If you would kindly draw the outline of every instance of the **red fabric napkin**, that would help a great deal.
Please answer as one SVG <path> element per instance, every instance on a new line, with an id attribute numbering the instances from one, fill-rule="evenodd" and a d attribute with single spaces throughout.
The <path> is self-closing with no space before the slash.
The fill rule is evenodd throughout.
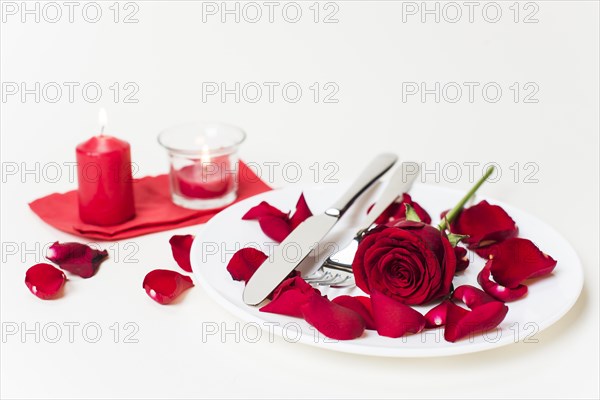
<path id="1" fill-rule="evenodd" d="M 222 209 L 206 210 L 191 210 L 180 207 L 172 203 L 170 192 L 168 174 L 152 177 L 145 177 L 134 181 L 134 192 L 136 211 L 136 217 L 122 224 L 105 227 L 86 224 L 79 219 L 77 190 L 61 194 L 55 193 L 31 202 L 29 206 L 40 218 L 50 225 L 65 232 L 84 237 L 102 240 L 117 240 L 134 237 L 150 233 L 204 223 Z M 265 183 L 250 169 L 240 161 L 239 168 L 239 185 L 237 202 L 258 194 L 272 189 Z"/>

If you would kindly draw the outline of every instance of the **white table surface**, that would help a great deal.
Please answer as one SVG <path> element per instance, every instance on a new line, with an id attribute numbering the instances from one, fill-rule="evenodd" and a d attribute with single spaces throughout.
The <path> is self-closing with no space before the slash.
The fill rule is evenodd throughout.
<path id="1" fill-rule="evenodd" d="M 248 8 L 239 23 L 204 13 L 200 2 L 138 2 L 120 5 L 119 21 L 133 11 L 138 23 L 115 23 L 112 2 L 98 3 L 103 12 L 99 23 L 86 22 L 81 12 L 86 3 L 77 3 L 71 24 L 66 6 L 59 2 L 63 19 L 51 24 L 56 12 L 39 2 L 40 22 L 22 11 L 20 3 L 3 2 L 1 37 L 1 153 L 2 157 L 1 386 L 2 398 L 332 397 L 353 398 L 376 397 L 498 397 L 598 397 L 599 328 L 598 183 L 599 8 L 597 2 L 537 1 L 527 7 L 521 2 L 518 24 L 510 2 L 497 2 L 503 13 L 498 23 L 487 22 L 482 16 L 483 2 L 474 10 L 474 23 L 468 21 L 468 9 L 461 1 L 462 20 L 450 23 L 454 11 L 440 2 L 441 22 L 408 13 L 422 3 L 344 1 L 320 6 L 319 20 L 336 8 L 338 23 L 315 23 L 312 2 L 298 2 L 303 17 L 295 24 L 282 18 L 283 1 L 274 10 L 274 23 L 268 21 L 268 8 L 261 1 L 262 21 L 250 23 L 254 11 Z M 242 126 L 249 134 L 241 152 L 243 159 L 256 162 L 274 187 L 315 184 L 313 163 L 319 162 L 317 183 L 324 183 L 325 162 L 337 165 L 336 180 L 350 181 L 370 157 L 381 151 L 393 151 L 430 169 L 426 182 L 465 189 L 469 187 L 468 166 L 472 161 L 478 174 L 484 162 L 495 161 L 503 173 L 497 183 L 485 185 L 480 192 L 523 208 L 560 230 L 581 256 L 587 281 L 575 307 L 553 327 L 536 335 L 537 343 L 521 343 L 482 353 L 436 359 L 382 359 L 334 353 L 263 336 L 256 344 L 217 335 L 201 340 L 208 322 L 233 331 L 239 321 L 207 297 L 201 281 L 176 304 L 165 308 L 151 301 L 140 286 L 146 273 L 155 268 L 176 268 L 167 242 L 172 234 L 198 231 L 198 227 L 158 233 L 115 243 L 102 243 L 112 254 L 90 280 L 70 278 L 64 298 L 44 302 L 30 294 L 23 282 L 27 267 L 43 260 L 43 246 L 54 241 L 78 240 L 43 224 L 28 208 L 27 203 L 46 194 L 73 189 L 76 184 L 69 174 L 76 144 L 95 134 L 98 107 L 107 107 L 110 122 L 107 131 L 131 142 L 138 176 L 166 172 L 166 156 L 155 140 L 158 131 L 171 125 L 193 119 L 223 120 Z M 294 82 L 304 90 L 300 102 L 288 103 L 277 88 L 270 103 L 267 88 L 259 102 L 249 103 L 250 91 L 236 103 L 230 94 L 223 103 L 217 95 L 203 99 L 203 82 L 233 83 Z M 456 81 L 464 90 L 461 100 L 452 104 L 450 90 L 437 104 L 429 94 L 423 103 L 417 95 L 403 99 L 403 82 L 425 83 L 430 88 Z M 337 85 L 336 103 L 314 102 L 310 86 L 318 81 L 322 96 Z M 31 88 L 40 81 L 40 100 L 8 93 L 23 82 Z M 104 90 L 96 104 L 83 97 L 80 87 L 92 81 Z M 503 91 L 495 104 L 482 97 L 480 88 L 491 81 Z M 136 103 L 123 103 L 127 81 L 137 85 Z M 53 96 L 51 81 L 63 86 L 63 97 L 51 104 Z M 463 82 L 478 82 L 472 103 Z M 537 86 L 536 103 L 524 103 L 524 96 Z M 77 82 L 72 103 L 63 82 Z M 117 81 L 122 97 L 115 102 L 110 86 Z M 523 23 L 522 18 L 534 11 L 538 23 Z M 130 344 L 124 337 L 133 327 L 139 328 Z M 294 183 L 295 164 L 301 165 L 302 178 Z M 103 332 L 96 343 L 89 342 L 98 326 Z M 519 82 L 520 96 L 515 104 L 513 82 Z M 463 176 L 453 183 L 455 165 L 459 165 Z M 494 5 L 487 6 L 487 19 L 494 19 Z M 526 173 L 533 171 L 537 182 L 527 182 Z M 517 162 L 521 172 L 515 183 L 514 166 Z M 292 5 L 287 5 L 287 18 L 294 18 Z M 54 343 L 57 325 L 63 335 Z M 88 19 L 95 17 L 88 5 Z"/>

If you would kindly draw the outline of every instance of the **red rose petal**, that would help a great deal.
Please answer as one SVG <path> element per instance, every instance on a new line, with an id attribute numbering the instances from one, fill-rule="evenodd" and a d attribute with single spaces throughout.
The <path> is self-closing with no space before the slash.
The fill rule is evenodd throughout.
<path id="1" fill-rule="evenodd" d="M 273 293 L 272 300 L 260 309 L 260 311 L 296 317 L 302 318 L 303 314 L 301 308 L 311 296 L 320 295 L 319 291 L 315 289 L 307 283 L 299 275 L 285 280 L 277 287 Z"/>
<path id="2" fill-rule="evenodd" d="M 471 248 L 481 247 L 514 237 L 518 234 L 518 229 L 515 223 L 502 207 L 496 205 L 492 205 L 484 200 L 477 204 L 463 210 L 451 224 L 450 228 L 453 233 L 468 235 L 470 236 L 464 240 Z"/>
<path id="3" fill-rule="evenodd" d="M 74 242 L 61 243 L 55 242 L 48 250 L 46 258 L 58 265 L 62 269 L 85 278 L 90 278 L 96 273 L 100 264 L 109 254 L 106 250 L 99 251 L 94 249 L 87 245 Z"/>
<path id="4" fill-rule="evenodd" d="M 489 260 L 479 274 L 477 278 L 478 282 L 485 292 L 497 299 L 504 302 L 508 302 L 517 300 L 525 296 L 528 291 L 528 286 L 520 284 L 515 288 L 508 288 L 497 283 L 491 280 L 491 266 L 494 260 Z"/>
<path id="5" fill-rule="evenodd" d="M 47 263 L 39 263 L 29 268 L 26 273 L 25 284 L 34 295 L 44 300 L 51 299 L 58 297 L 60 291 L 66 280 L 64 272 Z"/>
<path id="6" fill-rule="evenodd" d="M 277 242 L 281 242 L 291 233 L 292 229 L 290 223 L 286 220 L 281 219 L 276 217 L 261 217 L 259 221 L 260 226 L 265 235 Z"/>
<path id="7" fill-rule="evenodd" d="M 362 317 L 365 322 L 366 329 L 371 330 L 375 330 L 376 326 L 370 309 L 370 298 L 363 296 L 359 296 L 355 297 L 347 295 L 343 295 L 333 299 L 332 302 L 344 307 L 348 308 L 358 313 Z M 365 306 L 368 301 L 369 307 Z"/>
<path id="8" fill-rule="evenodd" d="M 454 247 L 454 248 L 456 259 L 456 272 L 459 272 L 464 270 L 469 266 L 470 262 L 466 248 L 459 246 Z"/>
<path id="9" fill-rule="evenodd" d="M 354 339 L 361 336 L 365 329 L 365 322 L 359 314 L 352 310 L 329 301 L 326 297 L 316 296 L 311 296 L 301 308 L 303 314 L 306 321 L 324 335 L 330 338 L 340 340 L 347 340 Z"/>
<path id="10" fill-rule="evenodd" d="M 375 223 L 380 224 L 384 224 L 407 218 L 406 217 L 406 208 L 405 204 L 411 205 L 421 221 L 427 224 L 431 224 L 431 218 L 427 211 L 421 207 L 418 203 L 413 201 L 411 197 L 408 193 L 404 193 L 401 199 L 398 200 L 393 203 L 376 219 Z M 369 206 L 368 213 L 374 205 Z"/>
<path id="11" fill-rule="evenodd" d="M 259 219 L 263 217 L 274 217 L 282 219 L 287 219 L 289 215 L 281 211 L 275 207 L 264 201 L 252 208 L 241 218 L 244 220 L 254 220 Z"/>
<path id="12" fill-rule="evenodd" d="M 424 316 L 426 323 L 425 328 L 429 329 L 444 326 L 446 322 L 446 317 L 449 300 L 444 300 L 443 302 L 428 311 Z"/>
<path id="13" fill-rule="evenodd" d="M 504 319 L 509 308 L 500 301 L 496 301 L 480 305 L 470 312 L 452 303 L 448 303 L 446 323 L 444 334 L 445 339 L 450 342 L 455 342 L 474 333 L 486 331 L 494 328 L 500 324 Z"/>
<path id="14" fill-rule="evenodd" d="M 194 239 L 194 235 L 174 235 L 169 241 L 172 251 L 173 257 L 177 263 L 184 271 L 188 272 L 192 272 L 192 269 L 190 259 L 190 253 L 192 244 Z"/>
<path id="15" fill-rule="evenodd" d="M 520 283 L 527 279 L 543 276 L 551 273 L 557 264 L 556 260 L 541 251 L 534 243 L 527 239 L 519 238 L 512 238 L 497 245 L 492 255 L 494 262 L 490 265 L 491 272 L 496 282 L 508 288 L 517 288 Z"/>
<path id="16" fill-rule="evenodd" d="M 303 193 L 302 193 L 296 205 L 296 209 L 289 222 L 292 230 L 296 228 L 302 222 L 313 215 L 307 204 Z"/>
<path id="17" fill-rule="evenodd" d="M 461 301 L 465 304 L 471 309 L 473 309 L 487 303 L 498 301 L 480 289 L 470 285 L 462 285 L 454 290 L 452 297 L 457 300 Z"/>
<path id="18" fill-rule="evenodd" d="M 191 278 L 171 270 L 157 269 L 148 273 L 145 277 L 143 283 L 143 287 L 148 295 L 150 297 L 160 304 L 169 304 L 184 291 L 194 286 Z"/>
<path id="19" fill-rule="evenodd" d="M 426 322 L 424 317 L 418 312 L 410 307 L 396 300 L 392 299 L 377 291 L 373 291 L 371 295 L 372 309 L 373 315 L 377 330 L 380 335 L 395 338 L 400 337 L 408 333 L 419 333 L 425 326 Z"/>
<path id="20" fill-rule="evenodd" d="M 227 266 L 227 270 L 235 281 L 248 281 L 260 266 L 260 265 L 269 257 L 259 250 L 250 247 L 248 248 L 243 248 L 237 251 L 232 257 Z"/>

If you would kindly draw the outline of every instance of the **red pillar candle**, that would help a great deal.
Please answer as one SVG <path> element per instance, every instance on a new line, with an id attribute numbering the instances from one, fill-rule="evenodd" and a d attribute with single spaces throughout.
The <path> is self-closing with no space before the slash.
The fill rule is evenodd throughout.
<path id="1" fill-rule="evenodd" d="M 135 213 L 133 194 L 130 148 L 129 143 L 114 137 L 100 134 L 77 146 L 79 215 L 82 221 L 89 224 L 104 226 L 117 225 L 134 217 Z"/>

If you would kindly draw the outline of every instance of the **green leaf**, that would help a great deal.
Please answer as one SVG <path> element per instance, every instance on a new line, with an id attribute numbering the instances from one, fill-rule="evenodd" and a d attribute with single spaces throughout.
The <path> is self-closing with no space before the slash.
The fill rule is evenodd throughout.
<path id="1" fill-rule="evenodd" d="M 448 239 L 452 246 L 452 247 L 456 247 L 461 241 L 469 237 L 469 235 L 463 235 L 451 233 L 450 232 L 447 236 Z"/>
<path id="2" fill-rule="evenodd" d="M 422 222 L 420 218 L 412 206 L 408 203 L 403 203 L 406 208 L 406 219 L 410 221 L 418 222 Z"/>

